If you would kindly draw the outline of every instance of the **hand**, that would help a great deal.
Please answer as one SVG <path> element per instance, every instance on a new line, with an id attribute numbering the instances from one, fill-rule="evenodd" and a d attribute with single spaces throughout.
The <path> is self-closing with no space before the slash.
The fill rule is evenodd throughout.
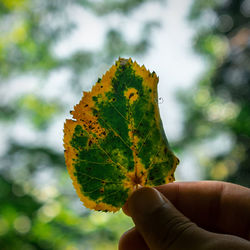
<path id="1" fill-rule="evenodd" d="M 153 188 L 140 188 L 133 193 L 123 208 L 123 211 L 133 219 L 135 226 L 121 237 L 119 244 L 119 250 L 142 250 L 151 249 L 161 250 L 165 249 L 170 250 L 237 250 L 250 250 L 250 189 L 237 185 L 223 182 L 209 181 L 203 181 L 201 182 L 177 182 Z"/>

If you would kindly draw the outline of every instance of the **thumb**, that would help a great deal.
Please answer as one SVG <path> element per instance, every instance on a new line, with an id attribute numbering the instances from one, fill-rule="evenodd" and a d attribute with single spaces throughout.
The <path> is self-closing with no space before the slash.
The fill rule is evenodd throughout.
<path id="1" fill-rule="evenodd" d="M 209 232 L 206 231 L 200 228 L 193 223 L 175 208 L 168 199 L 155 189 L 151 188 L 140 188 L 132 194 L 128 201 L 128 211 L 134 221 L 136 228 L 142 236 L 150 249 L 166 249 L 170 250 L 191 249 L 193 250 L 200 249 L 209 238 Z"/>

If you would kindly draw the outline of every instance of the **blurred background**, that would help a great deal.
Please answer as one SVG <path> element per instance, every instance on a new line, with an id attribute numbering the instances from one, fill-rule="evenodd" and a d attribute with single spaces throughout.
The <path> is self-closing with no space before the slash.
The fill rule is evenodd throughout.
<path id="1" fill-rule="evenodd" d="M 95 0 L 0 0 L 0 248 L 4 250 L 63 249 L 67 250 L 88 249 L 116 249 L 120 235 L 132 226 L 131 220 L 120 212 L 114 214 L 91 211 L 82 206 L 74 190 L 65 166 L 63 152 L 63 124 L 73 106 L 80 101 L 83 90 L 88 91 L 95 82 L 114 62 L 118 57 L 131 57 L 159 75 L 159 105 L 164 127 L 172 148 L 181 161 L 176 174 L 176 179 L 180 181 L 210 179 L 228 181 L 250 187 L 250 102 L 250 0 Z"/>

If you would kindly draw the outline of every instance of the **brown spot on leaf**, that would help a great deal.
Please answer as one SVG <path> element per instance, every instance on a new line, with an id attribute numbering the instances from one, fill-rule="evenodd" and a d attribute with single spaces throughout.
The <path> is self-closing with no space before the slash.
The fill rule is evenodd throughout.
<path id="1" fill-rule="evenodd" d="M 129 99 L 132 99 L 130 98 L 134 96 L 134 93 L 132 93 L 129 95 Z"/>

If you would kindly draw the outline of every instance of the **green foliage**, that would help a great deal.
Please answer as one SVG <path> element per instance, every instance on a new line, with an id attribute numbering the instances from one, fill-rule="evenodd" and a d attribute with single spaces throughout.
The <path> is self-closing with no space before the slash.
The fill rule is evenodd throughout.
<path id="1" fill-rule="evenodd" d="M 180 94 L 180 98 L 185 106 L 185 132 L 186 136 L 178 143 L 178 147 L 196 146 L 201 148 L 205 139 L 210 141 L 226 134 L 227 138 L 231 138 L 231 146 L 228 150 L 218 154 L 210 158 L 206 153 L 199 159 L 200 163 L 206 170 L 206 174 L 205 178 L 220 180 L 230 181 L 250 187 L 250 159 L 249 155 L 250 151 L 250 136 L 249 132 L 250 118 L 250 104 L 249 102 L 250 90 L 249 84 L 250 80 L 250 63 L 249 59 L 250 55 L 249 38 L 250 31 L 248 21 L 249 18 L 244 10 L 244 6 L 245 1 L 203 1 L 195 0 L 190 13 L 190 17 L 197 29 L 197 34 L 194 40 L 194 49 L 206 59 L 209 67 L 206 73 L 200 80 L 196 88 L 196 91 L 189 94 L 185 93 Z M 216 21 L 209 24 L 204 20 L 204 16 L 208 14 Z"/>
<path id="2" fill-rule="evenodd" d="M 82 0 L 78 2 L 82 3 L 85 6 L 89 7 L 98 14 L 101 15 L 109 14 L 111 12 L 119 12 L 125 14 L 130 14 L 130 12 L 144 4 L 146 2 L 150 2 L 150 0 L 122 0 L 118 1 L 114 0 L 104 0 L 98 1 L 98 4 L 92 2 L 94 2 L 95 1 L 90 1 Z M 164 2 L 164 0 L 158 0 L 156 1 L 163 2 Z"/>
<path id="3" fill-rule="evenodd" d="M 36 127 L 39 129 L 47 128 L 46 127 L 51 121 L 54 115 L 61 111 L 59 111 L 58 103 L 52 102 L 47 102 L 33 95 L 30 94 L 25 96 L 19 99 L 18 107 L 19 106 L 21 111 L 25 113 L 34 125 Z"/>
<path id="4" fill-rule="evenodd" d="M 98 50 L 89 50 L 79 49 L 65 56 L 57 55 L 55 49 L 59 43 L 71 35 L 77 26 L 71 13 L 76 9 L 82 11 L 88 11 L 103 18 L 107 15 L 117 12 L 127 19 L 130 12 L 137 9 L 148 1 L 112 1 L 62 0 L 58 1 L 42 0 L 1 0 L 0 5 L 0 124 L 1 129 L 0 168 L 0 249 L 117 249 L 117 242 L 119 237 L 132 223 L 121 213 L 111 216 L 104 214 L 97 215 L 83 210 L 76 210 L 80 205 L 73 189 L 66 170 L 62 149 L 57 147 L 62 144 L 56 140 L 61 136 L 62 127 L 58 127 L 58 122 L 62 126 L 63 120 L 69 108 L 69 98 L 74 101 L 82 90 L 86 74 L 91 70 L 94 75 L 98 75 L 100 69 L 95 66 L 101 62 L 106 65 L 122 54 L 130 53 L 143 55 L 148 47 L 151 28 L 155 25 L 148 21 L 143 25 L 141 37 L 135 42 L 128 42 L 122 30 L 108 30 L 102 47 Z M 69 79 L 66 87 L 58 79 L 50 81 L 52 75 L 60 76 L 63 72 L 69 72 Z M 87 38 L 89 34 L 81 34 Z M 148 32 L 147 36 L 143 33 Z"/>

